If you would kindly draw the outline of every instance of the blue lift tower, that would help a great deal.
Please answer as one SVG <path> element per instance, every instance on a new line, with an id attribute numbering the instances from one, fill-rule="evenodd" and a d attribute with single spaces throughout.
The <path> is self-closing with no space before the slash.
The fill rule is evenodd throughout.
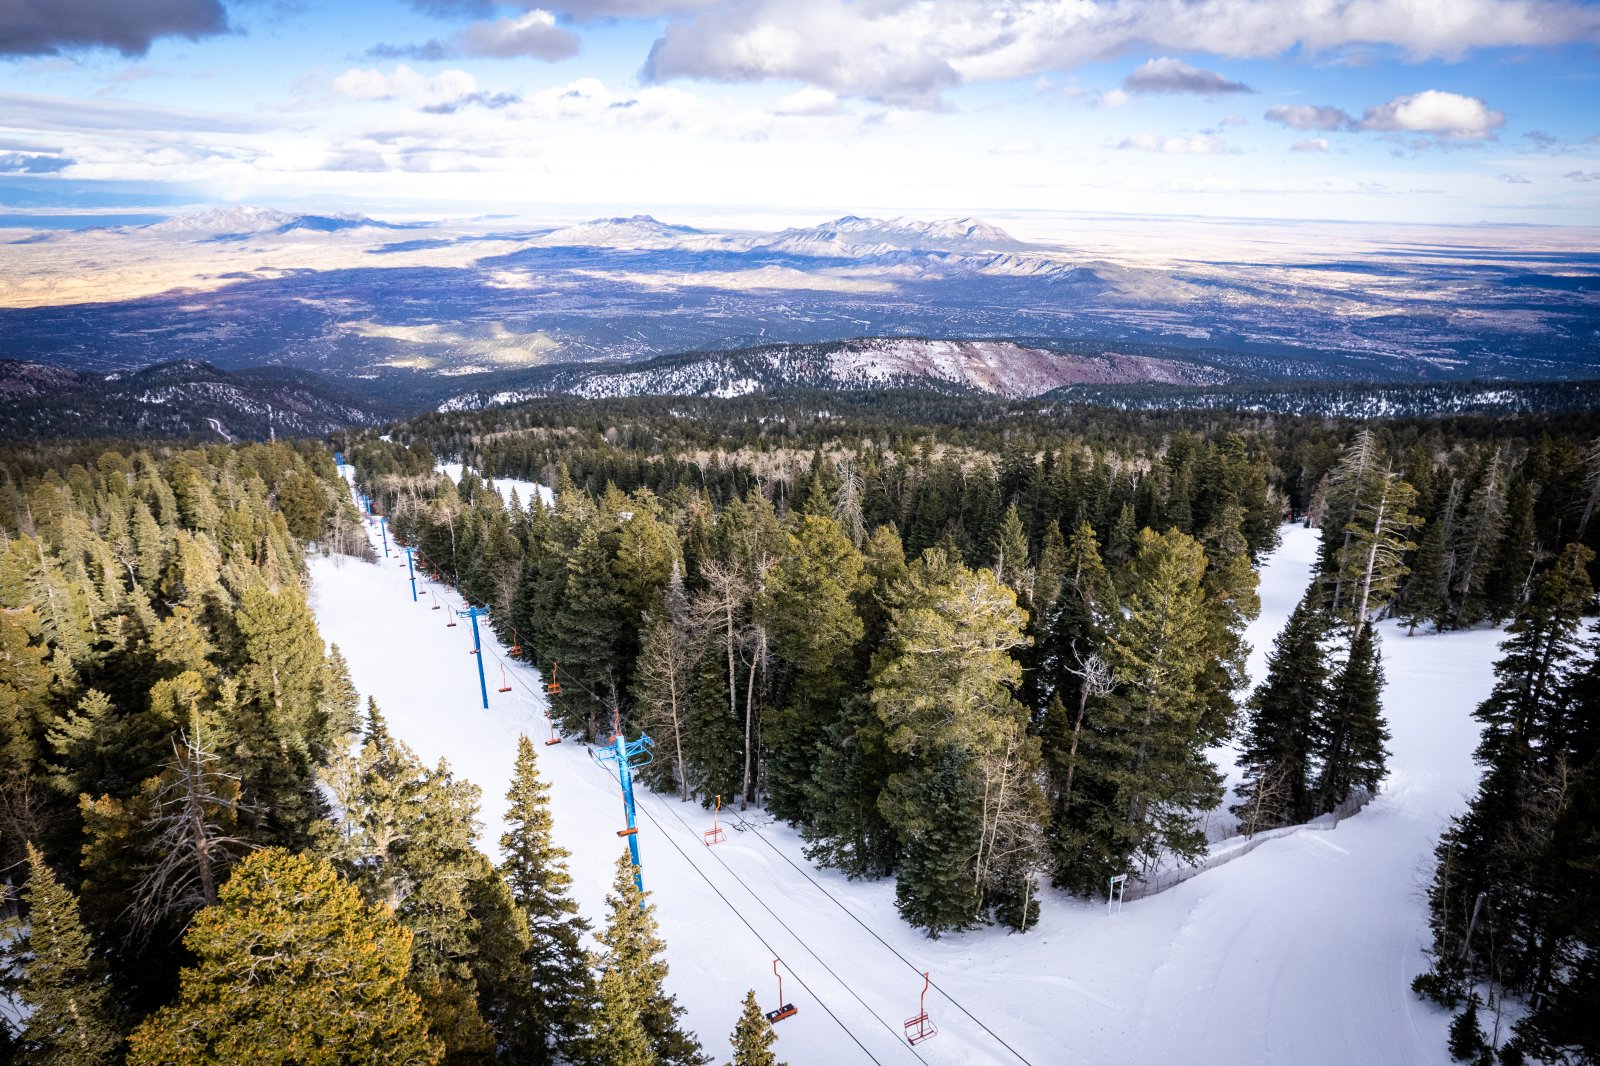
<path id="1" fill-rule="evenodd" d="M 636 886 L 643 892 L 642 871 L 637 836 L 636 813 L 633 785 L 633 771 L 653 763 L 654 741 L 644 732 L 635 740 L 626 740 L 619 731 L 614 736 L 610 747 L 591 749 L 592 758 L 602 765 L 615 765 L 624 803 L 627 827 L 616 834 L 627 837 Z"/>

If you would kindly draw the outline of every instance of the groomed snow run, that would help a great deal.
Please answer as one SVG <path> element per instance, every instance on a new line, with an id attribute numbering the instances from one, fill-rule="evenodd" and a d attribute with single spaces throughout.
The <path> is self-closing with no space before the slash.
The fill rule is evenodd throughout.
<path id="1" fill-rule="evenodd" d="M 1424 965 L 1425 906 L 1421 893 L 1436 835 L 1475 783 L 1473 708 L 1488 691 L 1499 631 L 1409 637 L 1391 624 L 1383 627 L 1392 774 L 1377 800 L 1330 832 L 1297 832 L 1111 915 L 1104 905 L 1046 891 L 1040 926 L 1021 936 L 994 927 L 930 941 L 898 919 L 891 882 L 854 882 L 806 863 L 796 834 L 753 811 L 723 813 L 728 842 L 712 849 L 701 841 L 711 813 L 668 797 L 639 792 L 642 871 L 668 945 L 669 985 L 709 1053 L 724 1062 L 743 992 L 754 987 L 765 1010 L 777 1005 L 772 958 L 783 959 L 784 997 L 800 1010 L 777 1026 L 777 1053 L 792 1066 L 820 1063 L 1226 1064 L 1445 1065 L 1446 1014 L 1414 998 L 1407 986 Z M 430 599 L 461 607 L 453 591 L 419 579 L 420 602 L 413 604 L 403 556 L 372 563 L 337 557 L 311 559 L 312 602 L 323 637 L 341 647 L 360 691 L 375 697 L 393 729 L 429 764 L 441 758 L 483 789 L 483 849 L 496 857 L 517 736 L 548 738 L 539 673 L 510 659 L 485 626 L 490 709 L 482 708 L 469 624 L 446 628 L 449 610 L 430 611 Z M 600 921 L 624 822 L 617 785 L 577 740 L 537 748 L 541 773 L 551 785 L 556 840 L 570 852 L 576 897 L 586 917 Z M 1315 531 L 1285 526 L 1283 543 L 1262 572 L 1263 617 L 1251 630 L 1257 674 L 1270 640 L 1303 590 L 1315 552 Z M 902 1037 L 902 1021 L 916 1013 L 923 968 L 933 973 L 926 1009 L 941 1032 L 913 1048 Z M 503 664 L 513 691 L 499 694 Z"/>

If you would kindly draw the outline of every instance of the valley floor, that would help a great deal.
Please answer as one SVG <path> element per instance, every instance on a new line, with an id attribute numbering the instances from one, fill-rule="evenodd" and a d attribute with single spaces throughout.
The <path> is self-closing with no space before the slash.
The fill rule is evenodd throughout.
<path id="1" fill-rule="evenodd" d="M 669 984 L 709 1053 L 724 1062 L 741 997 L 753 986 L 765 1010 L 777 1005 L 772 959 L 782 958 L 784 997 L 800 1010 L 778 1026 L 777 1054 L 790 1063 L 1103 1063 L 1444 1064 L 1447 1015 L 1411 995 L 1408 982 L 1424 967 L 1425 885 L 1437 832 L 1475 784 L 1473 708 L 1489 690 L 1500 631 L 1411 637 L 1387 623 L 1383 631 L 1392 771 L 1379 798 L 1332 831 L 1294 833 L 1119 912 L 1047 890 L 1040 925 L 1024 936 L 992 928 L 930 941 L 898 919 L 891 883 L 853 882 L 805 862 L 797 834 L 755 812 L 725 812 L 726 843 L 710 850 L 701 842 L 712 816 L 697 805 L 639 791 L 642 868 L 668 946 Z M 403 555 L 372 564 L 324 556 L 312 559 L 312 602 L 323 637 L 341 647 L 361 694 L 375 697 L 395 733 L 429 763 L 441 759 L 484 790 L 482 845 L 495 856 L 518 734 L 548 738 L 539 673 L 511 660 L 485 627 L 490 707 L 482 708 L 469 624 L 446 628 L 449 610 L 430 611 L 430 600 L 460 607 L 454 592 L 418 578 L 420 601 L 413 605 Z M 624 822 L 616 780 L 571 738 L 539 749 L 540 771 L 550 783 L 556 841 L 570 852 L 576 897 L 586 917 L 600 921 Z M 1285 526 L 1283 545 L 1262 568 L 1263 617 L 1251 628 L 1252 673 L 1259 678 L 1266 650 L 1305 586 L 1315 552 L 1315 531 Z M 916 1013 L 924 968 L 938 985 L 926 1002 L 940 1035 L 913 1048 L 901 1038 L 901 1021 Z"/>

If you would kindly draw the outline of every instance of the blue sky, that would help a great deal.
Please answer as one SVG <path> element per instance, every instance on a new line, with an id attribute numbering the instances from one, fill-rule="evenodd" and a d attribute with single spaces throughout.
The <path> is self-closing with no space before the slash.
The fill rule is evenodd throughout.
<path id="1" fill-rule="evenodd" d="M 485 0 L 366 0 L 329 4 L 266 0 L 163 0 L 158 4 L 57 0 L 45 5 L 0 4 L 0 204 L 38 208 L 241 202 L 397 216 L 508 214 L 551 217 L 636 208 L 683 219 L 709 214 L 1092 212 L 1461 223 L 1600 225 L 1600 4 L 1573 0 L 698 0 L 559 0 L 546 6 Z"/>

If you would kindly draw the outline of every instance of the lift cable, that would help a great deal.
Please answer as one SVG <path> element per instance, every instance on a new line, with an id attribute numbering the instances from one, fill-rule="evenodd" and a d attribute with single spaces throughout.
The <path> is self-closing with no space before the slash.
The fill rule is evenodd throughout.
<path id="1" fill-rule="evenodd" d="M 782 858 L 875 939 L 921 977 L 924 971 L 920 969 L 881 936 L 807 871 L 764 836 L 756 825 L 736 815 L 734 820 L 738 829 L 750 831 L 770 849 Z M 950 1003 L 1021 1062 L 1033 1066 L 1030 1061 L 969 1011 L 964 1005 L 936 982 L 932 982 L 930 977 L 930 983 Z"/>

